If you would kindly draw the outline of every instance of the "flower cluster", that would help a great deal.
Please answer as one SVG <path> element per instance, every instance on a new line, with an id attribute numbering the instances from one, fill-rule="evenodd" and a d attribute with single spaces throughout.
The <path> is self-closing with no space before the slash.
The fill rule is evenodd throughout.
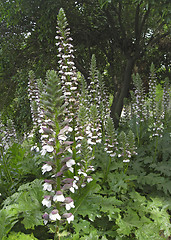
<path id="1" fill-rule="evenodd" d="M 132 95 L 132 112 L 135 117 L 136 117 L 136 124 L 139 124 L 139 122 L 143 122 L 146 118 L 147 114 L 145 104 L 145 96 L 144 89 L 142 85 L 142 81 L 138 73 L 135 75 L 133 75 L 133 81 L 135 88 L 134 93 Z"/>
<path id="2" fill-rule="evenodd" d="M 135 137 L 132 131 L 130 130 L 127 135 L 122 131 L 119 136 L 119 142 L 120 144 L 119 149 L 120 153 L 118 155 L 119 159 L 121 156 L 123 160 L 123 162 L 127 163 L 130 162 L 130 158 L 131 159 L 133 155 L 137 155 L 136 151 L 134 150 L 136 149 L 135 144 Z"/>
<path id="3" fill-rule="evenodd" d="M 163 123 L 164 117 L 164 113 L 162 107 L 162 103 L 163 102 L 159 101 L 158 106 L 156 103 L 156 111 L 154 116 L 153 117 L 152 128 L 151 126 L 152 137 L 162 137 L 162 135 L 164 128 Z"/>
<path id="4" fill-rule="evenodd" d="M 119 123 L 120 127 L 122 125 L 126 125 L 124 124 L 128 125 L 131 118 L 131 110 L 130 108 L 131 106 L 126 98 L 124 99 L 124 103 L 120 119 L 120 125 Z"/>
<path id="5" fill-rule="evenodd" d="M 156 113 L 156 76 L 154 64 L 152 62 L 150 69 L 149 85 L 149 90 L 148 97 L 149 95 L 150 104 L 149 108 L 150 112 L 151 113 L 153 118 L 155 117 Z"/>
<path id="6" fill-rule="evenodd" d="M 165 117 L 167 114 L 168 109 L 169 105 L 169 98 L 170 100 L 169 91 L 170 90 L 167 82 L 168 81 L 167 78 L 163 88 L 163 113 Z"/>
<path id="7" fill-rule="evenodd" d="M 105 125 L 106 129 L 105 140 L 104 146 L 105 146 L 104 150 L 111 156 L 109 157 L 114 157 L 118 155 L 118 143 L 119 145 L 117 138 L 117 137 L 114 126 L 112 119 L 109 116 L 106 122 L 106 127 Z"/>
<path id="8" fill-rule="evenodd" d="M 75 125 L 75 120 L 77 116 L 79 94 L 78 89 L 78 85 L 76 69 L 74 62 L 74 57 L 73 52 L 74 54 L 73 45 L 70 43 L 72 42 L 72 38 L 70 36 L 70 30 L 67 23 L 64 11 L 61 8 L 58 15 L 57 28 L 57 36 L 55 37 L 57 41 L 56 45 L 58 46 L 58 52 L 59 52 L 57 56 L 59 59 L 58 64 L 59 62 L 59 69 L 60 67 L 59 73 L 63 90 L 64 100 L 66 105 L 67 104 L 68 105 L 66 113 L 66 118 L 70 121 L 73 126 L 74 129 Z"/>
<path id="9" fill-rule="evenodd" d="M 87 89 L 88 91 L 88 97 L 89 107 L 90 109 L 91 105 L 95 105 L 97 107 L 98 113 L 98 118 L 100 122 L 102 128 L 104 128 L 105 122 L 107 118 L 110 114 L 110 110 L 108 96 L 107 92 L 104 85 L 103 80 L 101 73 L 97 70 L 96 65 L 96 60 L 95 55 L 92 55 L 90 70 L 90 75 L 89 79 L 90 83 Z"/>
<path id="10" fill-rule="evenodd" d="M 10 119 L 8 119 L 5 126 L 4 124 L 3 124 L 1 120 L 0 121 L 0 147 L 3 147 L 4 150 L 8 149 L 14 142 L 18 142 L 17 141 L 16 131 L 15 130 L 13 121 Z"/>
<path id="11" fill-rule="evenodd" d="M 39 126 L 40 126 L 41 119 L 41 115 L 40 100 L 40 92 L 38 86 L 37 80 L 35 78 L 34 72 L 32 71 L 29 72 L 28 90 L 28 95 L 30 102 L 31 113 L 33 122 L 34 129 L 35 129 Z"/>

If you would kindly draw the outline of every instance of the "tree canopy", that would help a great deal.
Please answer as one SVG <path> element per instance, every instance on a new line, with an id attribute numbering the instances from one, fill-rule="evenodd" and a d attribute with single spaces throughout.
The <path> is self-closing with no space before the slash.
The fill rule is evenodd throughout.
<path id="1" fill-rule="evenodd" d="M 0 89 L 1 95 L 1 109 L 9 105 L 16 96 L 16 91 L 21 91 L 21 81 L 27 87 L 27 75 L 29 70 L 34 70 L 37 77 L 44 77 L 47 69 L 58 69 L 57 56 L 57 50 L 55 45 L 56 25 L 56 18 L 59 8 L 63 7 L 67 17 L 71 31 L 71 35 L 74 40 L 75 54 L 75 63 L 78 70 L 84 75 L 87 80 L 90 61 L 92 54 L 96 54 L 97 63 L 99 70 L 104 73 L 105 82 L 109 92 L 114 95 L 111 111 L 116 127 L 123 107 L 123 99 L 128 96 L 132 80 L 131 76 L 136 65 L 142 72 L 146 74 L 152 61 L 156 64 L 158 68 L 164 67 L 164 76 L 170 76 L 170 54 L 168 50 L 170 46 L 170 21 L 171 3 L 167 0 L 154 0 L 152 1 L 146 0 L 80 0 L 76 1 L 72 0 L 51 1 L 31 0 L 19 0 L 11 1 L 1 0 L 0 6 L 1 12 L 0 21 L 1 19 L 0 39 L 1 73 L 0 77 L 1 85 Z"/>

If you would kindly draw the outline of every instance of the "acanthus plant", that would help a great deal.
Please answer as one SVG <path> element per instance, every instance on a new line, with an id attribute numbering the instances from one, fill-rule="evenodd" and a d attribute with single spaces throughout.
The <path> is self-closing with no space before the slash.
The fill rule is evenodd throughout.
<path id="1" fill-rule="evenodd" d="M 93 148 L 90 147 L 90 140 L 93 136 L 92 131 L 94 132 L 95 130 L 90 129 L 90 125 L 86 122 L 85 126 L 87 126 L 84 130 L 81 126 L 81 115 L 79 119 L 79 105 L 80 95 L 78 87 L 78 79 L 76 69 L 74 64 L 73 47 L 71 43 L 72 39 L 69 37 L 70 33 L 64 11 L 60 9 L 57 19 L 57 35 L 56 37 L 59 54 L 57 55 L 59 59 L 59 70 L 58 74 L 54 71 L 48 71 L 46 82 L 41 93 L 38 88 L 34 91 L 30 91 L 30 99 L 35 106 L 36 112 L 32 106 L 33 119 L 41 135 L 41 143 L 42 147 L 40 153 L 47 159 L 42 167 L 42 174 L 48 177 L 43 184 L 43 188 L 46 193 L 41 203 L 46 207 L 45 214 L 43 215 L 44 223 L 48 225 L 51 231 L 55 233 L 54 239 L 60 239 L 60 236 L 65 233 L 61 231 L 74 220 L 74 217 L 72 209 L 75 208 L 74 201 L 74 192 L 80 188 L 84 187 L 93 180 L 90 174 L 95 169 L 91 165 L 91 161 L 93 158 Z"/>
<path id="2" fill-rule="evenodd" d="M 156 142 L 158 141 L 158 137 L 162 138 L 164 129 L 165 118 L 168 113 L 169 99 L 169 90 L 167 82 L 167 79 L 164 85 L 163 92 L 163 98 L 158 101 L 157 102 L 156 96 L 157 78 L 156 76 L 154 64 L 151 64 L 150 72 L 151 72 L 150 76 L 149 87 L 149 93 L 150 109 L 150 113 L 151 123 L 150 128 L 151 134 L 151 138 L 156 138 Z M 157 144 L 156 147 L 157 149 Z"/>
<path id="3" fill-rule="evenodd" d="M 31 148 L 31 150 L 35 150 L 35 151 L 39 152 L 40 138 L 39 129 L 40 131 L 43 116 L 44 116 L 42 108 L 41 110 L 40 99 L 40 94 L 42 90 L 39 83 L 42 81 L 41 80 L 37 81 L 39 80 L 35 79 L 35 75 L 33 71 L 32 70 L 29 72 L 28 91 L 28 95 L 30 103 L 31 116 L 32 116 L 33 127 L 32 131 L 29 135 L 28 138 L 33 138 L 33 145 Z M 44 85 L 42 84 L 41 84 L 42 87 Z"/>
<path id="4" fill-rule="evenodd" d="M 3 124 L 3 123 L 1 119 L 1 115 L 0 118 L 0 147 L 3 153 L 5 153 L 8 149 L 13 143 L 17 142 L 17 137 L 16 132 L 13 121 L 11 119 L 7 119 L 6 124 Z"/>
<path id="5" fill-rule="evenodd" d="M 145 104 L 145 93 L 140 75 L 137 73 L 136 75 L 132 75 L 134 87 L 134 91 L 131 92 L 132 101 L 131 104 L 131 117 L 135 119 L 135 123 L 136 135 L 138 141 L 138 145 L 140 143 L 140 139 L 142 135 L 143 130 L 142 127 L 145 120 L 146 122 L 147 116 L 147 110 Z"/>

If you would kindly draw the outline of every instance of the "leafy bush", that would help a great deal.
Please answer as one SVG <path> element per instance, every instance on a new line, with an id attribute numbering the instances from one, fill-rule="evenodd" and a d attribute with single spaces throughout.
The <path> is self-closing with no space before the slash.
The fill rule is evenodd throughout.
<path id="1" fill-rule="evenodd" d="M 43 195 L 42 185 L 42 181 L 37 179 L 33 181 L 33 182 L 21 185 L 16 193 L 7 198 L 6 199 L 3 203 L 3 207 L 0 211 L 0 218 L 1 228 L 0 235 L 1 239 L 6 236 L 16 223 L 20 220 L 23 225 L 24 225 L 25 229 L 34 229 L 35 226 L 41 225 L 43 224 L 42 215 L 42 207 L 41 202 Z"/>

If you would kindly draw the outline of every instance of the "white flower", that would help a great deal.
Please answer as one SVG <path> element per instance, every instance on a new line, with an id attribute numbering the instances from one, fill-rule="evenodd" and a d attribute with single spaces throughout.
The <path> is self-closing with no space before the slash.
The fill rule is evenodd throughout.
<path id="1" fill-rule="evenodd" d="M 45 226 L 48 222 L 48 220 L 43 220 Z"/>
<path id="2" fill-rule="evenodd" d="M 73 173 L 74 172 L 74 168 L 72 166 L 71 168 L 70 166 L 69 171 Z"/>
<path id="3" fill-rule="evenodd" d="M 81 168 L 80 170 L 79 168 L 78 173 L 80 176 L 81 174 L 85 176 L 86 178 L 87 174 L 85 172 L 81 171 Z"/>
<path id="4" fill-rule="evenodd" d="M 65 92 L 64 95 L 65 96 L 71 95 L 71 93 L 69 92 Z"/>
<path id="5" fill-rule="evenodd" d="M 59 214 L 57 209 L 56 209 L 52 211 L 49 215 L 50 220 L 54 221 L 59 220 L 61 220 L 61 216 Z"/>
<path id="6" fill-rule="evenodd" d="M 45 134 L 41 136 L 41 139 L 48 138 L 48 136 L 49 135 Z"/>
<path id="7" fill-rule="evenodd" d="M 113 157 L 117 154 L 115 153 L 110 154 L 111 157 Z"/>
<path id="8" fill-rule="evenodd" d="M 52 191 L 52 184 L 48 183 L 45 182 L 43 185 L 43 190 L 47 191 L 45 190 L 49 191 Z"/>
<path id="9" fill-rule="evenodd" d="M 66 197 L 65 202 L 66 206 L 65 204 L 66 210 L 70 210 L 71 208 L 75 208 L 75 206 L 72 198 L 70 197 Z"/>
<path id="10" fill-rule="evenodd" d="M 45 197 L 42 202 L 42 205 L 47 207 L 50 208 L 51 207 L 51 203 L 50 196 L 45 196 Z"/>
<path id="11" fill-rule="evenodd" d="M 71 213 L 67 213 L 63 214 L 63 217 L 67 219 L 68 223 L 71 223 L 69 222 L 74 221 L 74 215 Z"/>
<path id="12" fill-rule="evenodd" d="M 70 90 L 76 90 L 78 88 L 76 87 L 71 87 Z"/>
<path id="13" fill-rule="evenodd" d="M 88 177 L 87 180 L 88 183 L 94 180 L 90 177 Z"/>
<path id="14" fill-rule="evenodd" d="M 66 162 L 66 166 L 69 168 L 71 168 L 74 164 L 75 166 L 75 160 L 74 159 L 70 159 L 70 160 Z"/>
<path id="15" fill-rule="evenodd" d="M 31 151 L 36 150 L 34 151 L 39 152 L 39 147 L 37 147 L 36 145 L 31 147 Z"/>
<path id="16" fill-rule="evenodd" d="M 65 85 L 72 85 L 72 82 L 65 82 Z"/>
<path id="17" fill-rule="evenodd" d="M 42 147 L 41 154 L 44 155 L 47 153 L 45 152 L 50 152 L 48 153 L 53 152 L 54 149 L 53 146 L 47 145 L 45 145 Z"/>
<path id="18" fill-rule="evenodd" d="M 72 127 L 68 127 L 68 132 L 72 132 L 73 130 L 73 128 Z"/>
<path id="19" fill-rule="evenodd" d="M 130 160 L 129 159 L 125 159 L 125 160 L 122 161 L 124 162 L 130 162 Z"/>
<path id="20" fill-rule="evenodd" d="M 108 153 L 112 153 L 114 151 L 110 150 L 105 151 Z"/>
<path id="21" fill-rule="evenodd" d="M 89 166 L 89 167 L 86 171 L 86 172 L 91 171 L 95 171 L 95 170 L 94 166 Z"/>
<path id="22" fill-rule="evenodd" d="M 96 145 L 96 143 L 91 141 L 91 139 L 88 139 L 87 143 L 91 145 Z"/>
<path id="23" fill-rule="evenodd" d="M 78 176 L 74 176 L 74 179 L 78 181 L 79 179 L 79 177 Z"/>
<path id="24" fill-rule="evenodd" d="M 65 208 L 66 206 L 66 210 L 70 210 L 71 208 L 75 208 L 74 202 L 73 201 L 69 203 L 66 203 Z"/>
<path id="25" fill-rule="evenodd" d="M 53 200 L 55 202 L 64 202 L 65 200 L 65 198 L 61 191 L 57 191 L 56 195 L 54 195 Z"/>
<path id="26" fill-rule="evenodd" d="M 73 187 L 76 189 L 78 189 L 78 186 L 76 184 L 77 181 L 75 179 L 73 182 Z"/>
<path id="27" fill-rule="evenodd" d="M 49 217 L 48 213 L 44 212 L 46 213 L 43 215 L 43 220 L 45 225 L 48 223 Z"/>
<path id="28" fill-rule="evenodd" d="M 71 148 L 68 148 L 67 151 L 72 154 L 72 152 Z"/>
<path id="29" fill-rule="evenodd" d="M 68 138 L 64 135 L 58 135 L 58 140 L 62 140 L 64 141 Z"/>
<path id="30" fill-rule="evenodd" d="M 74 186 L 73 188 L 72 186 L 69 190 L 73 193 L 75 192 Z"/>
<path id="31" fill-rule="evenodd" d="M 52 170 L 52 166 L 47 164 L 46 164 L 42 166 L 42 174 L 45 174 L 43 173 L 48 172 Z"/>

